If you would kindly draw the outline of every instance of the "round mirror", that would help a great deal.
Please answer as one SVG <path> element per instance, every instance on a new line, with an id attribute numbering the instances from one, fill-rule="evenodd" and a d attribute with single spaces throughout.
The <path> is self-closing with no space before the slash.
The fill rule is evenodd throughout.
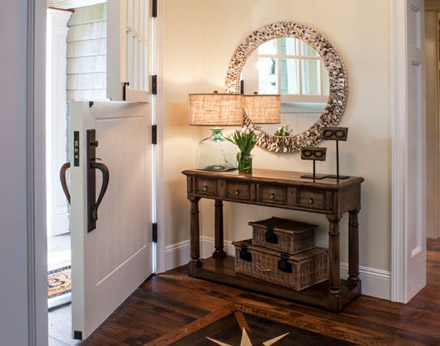
<path id="1" fill-rule="evenodd" d="M 303 147 L 315 145 L 321 141 L 323 128 L 336 126 L 344 111 L 348 92 L 346 71 L 341 59 L 331 43 L 322 35 L 310 27 L 290 22 L 277 22 L 257 29 L 240 44 L 229 63 L 226 81 L 226 93 L 265 94 L 281 94 L 281 124 L 258 125 L 245 115 L 244 123 L 260 132 L 258 145 L 267 150 L 278 152 L 297 152 Z"/>
<path id="2" fill-rule="evenodd" d="M 248 58 L 241 73 L 242 89 L 245 95 L 254 93 L 263 94 L 281 94 L 281 122 L 277 124 L 269 124 L 261 125 L 262 129 L 267 133 L 280 136 L 291 136 L 308 130 L 319 118 L 323 112 L 327 103 L 329 94 L 329 79 L 328 72 L 316 50 L 302 40 L 285 37 L 268 41 L 259 46 Z M 249 118 L 254 124 L 258 124 L 256 119 Z"/>

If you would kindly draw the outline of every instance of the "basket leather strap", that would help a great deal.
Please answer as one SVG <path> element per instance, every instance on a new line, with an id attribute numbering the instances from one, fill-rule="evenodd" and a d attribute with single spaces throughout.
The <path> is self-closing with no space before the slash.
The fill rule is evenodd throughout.
<path id="1" fill-rule="evenodd" d="M 267 243 L 276 244 L 278 243 L 278 237 L 274 232 L 274 231 L 273 227 L 267 227 L 267 231 L 265 233 L 265 240 Z"/>
<path id="2" fill-rule="evenodd" d="M 281 260 L 278 261 L 278 269 L 281 271 L 288 273 L 292 273 L 292 264 L 288 262 L 289 256 L 286 254 L 281 254 Z"/>
<path id="3" fill-rule="evenodd" d="M 252 260 L 252 254 L 247 250 L 247 246 L 243 245 L 242 244 L 241 249 L 239 252 L 240 258 L 241 259 L 245 261 L 251 262 Z"/>

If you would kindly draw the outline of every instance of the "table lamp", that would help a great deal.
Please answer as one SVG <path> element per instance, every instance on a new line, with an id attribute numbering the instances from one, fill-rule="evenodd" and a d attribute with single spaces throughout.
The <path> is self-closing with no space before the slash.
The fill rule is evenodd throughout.
<path id="1" fill-rule="evenodd" d="M 254 124 L 275 124 L 280 123 L 280 95 L 259 95 L 257 92 L 252 95 L 230 94 L 221 94 L 215 92 L 211 94 L 189 94 L 189 125 L 212 126 L 212 136 L 207 138 L 200 142 L 198 147 L 196 168 L 201 170 L 216 171 L 225 171 L 235 169 L 238 167 L 237 159 L 238 148 L 223 137 L 222 130 L 219 126 L 243 126 L 243 111 Z"/>
<path id="2" fill-rule="evenodd" d="M 196 168 L 201 170 L 214 171 L 225 171 L 237 169 L 238 165 L 237 160 L 238 147 L 224 138 L 222 132 L 223 129 L 218 126 L 242 126 L 243 122 L 243 114 L 242 95 L 238 94 L 222 94 L 215 92 L 211 94 L 189 94 L 189 125 L 211 126 L 212 136 L 201 141 L 198 146 Z"/>

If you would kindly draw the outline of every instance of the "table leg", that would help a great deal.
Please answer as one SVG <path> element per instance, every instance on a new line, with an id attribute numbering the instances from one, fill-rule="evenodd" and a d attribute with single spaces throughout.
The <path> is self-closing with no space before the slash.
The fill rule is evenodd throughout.
<path id="1" fill-rule="evenodd" d="M 195 197 L 190 199 L 191 204 L 191 208 L 190 239 L 191 249 L 190 247 L 191 264 L 195 264 L 197 266 L 202 266 L 202 262 L 200 260 L 200 242 L 199 219 L 199 214 L 198 203 L 200 199 L 199 197 Z"/>
<path id="2" fill-rule="evenodd" d="M 359 245 L 358 216 L 359 210 L 354 210 L 349 212 L 349 268 L 348 273 L 349 271 L 349 280 L 355 282 L 359 282 Z"/>
<path id="3" fill-rule="evenodd" d="M 340 294 L 340 243 L 339 222 L 340 220 L 331 216 L 327 216 L 329 223 L 329 280 L 328 278 L 330 292 L 334 294 Z"/>
<path id="4" fill-rule="evenodd" d="M 214 259 L 215 258 L 222 258 L 226 257 L 226 253 L 224 251 L 224 243 L 223 220 L 223 205 L 222 200 L 215 200 L 215 250 L 213 254 Z"/>

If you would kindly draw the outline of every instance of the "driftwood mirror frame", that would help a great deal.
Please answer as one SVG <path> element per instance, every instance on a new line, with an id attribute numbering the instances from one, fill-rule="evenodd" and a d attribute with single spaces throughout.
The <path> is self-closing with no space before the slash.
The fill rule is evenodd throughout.
<path id="1" fill-rule="evenodd" d="M 262 44 L 273 39 L 288 37 L 302 40 L 316 50 L 328 71 L 330 88 L 327 104 L 320 118 L 306 131 L 292 136 L 275 136 L 266 132 L 244 114 L 244 124 L 257 130 L 260 134 L 257 145 L 270 151 L 283 153 L 298 152 L 303 147 L 314 146 L 322 140 L 322 128 L 336 126 L 344 112 L 348 94 L 348 82 L 346 70 L 341 58 L 329 40 L 312 28 L 304 25 L 292 22 L 278 22 L 261 27 L 248 36 L 238 47 L 234 53 L 228 66 L 225 93 L 240 93 L 240 78 L 241 72 L 249 56 Z"/>

